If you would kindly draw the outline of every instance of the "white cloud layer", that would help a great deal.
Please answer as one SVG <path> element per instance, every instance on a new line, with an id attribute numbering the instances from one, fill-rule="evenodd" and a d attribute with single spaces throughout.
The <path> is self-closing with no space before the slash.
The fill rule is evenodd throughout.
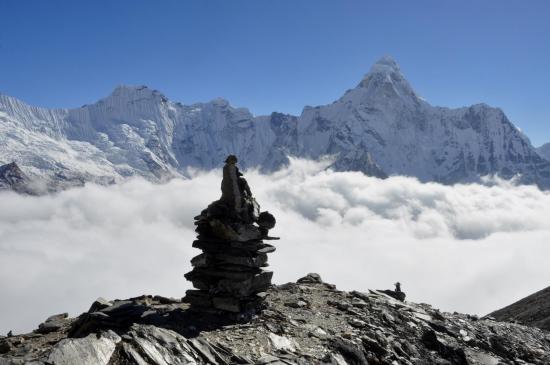
<path id="1" fill-rule="evenodd" d="M 550 271 L 547 261 L 550 253 L 550 194 L 529 186 L 518 186 L 499 181 L 494 186 L 423 184 L 412 178 L 394 177 L 383 181 L 356 173 L 337 173 L 323 170 L 323 164 L 294 159 L 289 168 L 270 175 L 248 172 L 247 177 L 260 205 L 275 215 L 279 223 L 271 233 L 282 237 L 276 243 L 277 251 L 269 256 L 275 283 L 294 281 L 308 272 L 319 272 L 325 280 L 345 289 L 392 288 L 395 281 L 400 281 L 410 300 L 429 303 L 444 310 L 484 314 L 549 285 Z M 181 297 L 189 286 L 182 275 L 190 269 L 190 259 L 200 252 L 190 246 L 194 238 L 193 217 L 220 195 L 220 174 L 197 172 L 191 180 L 176 180 L 164 185 L 155 185 L 142 180 L 132 180 L 120 185 L 106 187 L 91 185 L 44 197 L 29 197 L 3 192 L 0 199 L 0 334 L 12 329 L 16 332 L 32 330 L 49 315 L 65 311 L 74 316 L 86 310 L 93 300 L 100 296 L 112 299 L 147 294 Z"/>

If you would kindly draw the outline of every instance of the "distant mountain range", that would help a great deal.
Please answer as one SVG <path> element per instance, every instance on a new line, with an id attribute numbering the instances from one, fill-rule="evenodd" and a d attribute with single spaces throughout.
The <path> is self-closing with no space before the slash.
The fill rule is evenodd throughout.
<path id="1" fill-rule="evenodd" d="M 306 106 L 300 116 L 277 113 L 265 116 L 253 116 L 246 108 L 234 108 L 224 99 L 189 105 L 171 101 L 159 92 L 144 86 L 119 86 L 107 97 L 93 104 L 74 109 L 48 109 L 31 106 L 10 96 L 0 95 L 0 164 L 16 162 L 28 177 L 68 186 L 90 181 L 106 184 L 136 175 L 158 182 L 185 173 L 189 167 L 208 169 L 219 167 L 228 153 L 236 154 L 244 168 L 258 167 L 265 171 L 272 171 L 286 164 L 289 156 L 317 159 L 326 155 L 333 155 L 333 169 L 359 171 L 376 176 L 402 175 L 413 176 L 422 181 L 449 183 L 478 181 L 484 175 L 498 175 L 506 180 L 516 176 L 521 183 L 550 187 L 550 166 L 548 148 L 535 149 L 525 135 L 510 122 L 502 110 L 481 104 L 455 109 L 431 106 L 416 93 L 402 74 L 398 65 L 391 57 L 384 57 L 375 64 L 359 84 L 333 103 L 314 107 Z"/>

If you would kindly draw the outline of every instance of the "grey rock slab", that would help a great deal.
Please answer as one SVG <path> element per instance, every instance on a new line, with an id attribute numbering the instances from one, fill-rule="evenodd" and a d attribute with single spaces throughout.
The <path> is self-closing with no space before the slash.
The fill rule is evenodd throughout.
<path id="1" fill-rule="evenodd" d="M 329 337 L 329 335 L 325 330 L 320 327 L 316 326 L 312 326 L 314 327 L 310 330 L 309 335 L 320 339 L 325 339 Z"/>
<path id="2" fill-rule="evenodd" d="M 501 363 L 500 359 L 495 357 L 491 355 L 480 351 L 476 351 L 468 349 L 466 349 L 466 354 L 467 358 L 470 362 L 474 364 L 487 365 L 497 365 Z"/>
<path id="3" fill-rule="evenodd" d="M 366 322 L 363 321 L 359 319 L 355 318 L 351 318 L 348 322 L 350 325 L 356 328 L 362 328 L 366 326 L 367 325 Z"/>
<path id="4" fill-rule="evenodd" d="M 38 329 L 35 330 L 35 332 L 41 334 L 45 334 L 57 331 L 62 328 L 66 321 L 68 317 L 68 313 L 62 313 L 60 314 L 53 315 L 47 318 L 44 322 L 39 325 Z"/>
<path id="5" fill-rule="evenodd" d="M 363 300 L 368 302 L 371 299 L 372 295 L 372 294 L 360 292 L 358 291 L 353 291 L 349 294 L 351 294 L 355 297 Z"/>
<path id="6" fill-rule="evenodd" d="M 127 334 L 132 338 L 123 347 L 125 355 L 131 358 L 138 364 L 143 361 L 147 364 L 159 365 L 184 364 L 202 364 L 200 357 L 184 337 L 173 331 L 149 325 L 133 325 Z"/>
<path id="7" fill-rule="evenodd" d="M 41 334 L 45 334 L 57 331 L 63 327 L 63 323 L 61 322 L 44 322 L 39 325 L 38 329 L 35 330 L 36 332 Z"/>
<path id="8" fill-rule="evenodd" d="M 275 350 L 293 352 L 295 352 L 299 347 L 297 343 L 294 340 L 284 336 L 280 336 L 273 333 L 269 333 L 268 336 L 269 339 L 271 344 Z"/>
<path id="9" fill-rule="evenodd" d="M 300 300 L 292 300 L 285 303 L 285 306 L 293 308 L 307 308 L 309 305 L 306 301 L 302 300 L 298 299 Z"/>
<path id="10" fill-rule="evenodd" d="M 220 354 L 206 341 L 200 338 L 194 338 L 189 340 L 189 342 L 193 347 L 202 357 L 206 359 L 209 364 L 220 365 L 228 365 L 228 362 L 224 360 Z"/>
<path id="11" fill-rule="evenodd" d="M 49 317 L 44 321 L 47 322 L 58 321 L 63 320 L 67 318 L 68 318 L 68 313 L 63 313 L 59 314 L 53 315 Z"/>
<path id="12" fill-rule="evenodd" d="M 111 306 L 112 306 L 112 302 L 109 301 L 101 297 L 99 297 L 93 302 L 89 310 L 87 311 L 90 313 L 102 310 Z"/>
<path id="13" fill-rule="evenodd" d="M 298 364 L 296 362 L 271 355 L 266 355 L 257 360 L 255 364 L 258 365 L 294 365 Z"/>
<path id="14" fill-rule="evenodd" d="M 363 308 L 367 306 L 369 304 L 362 299 L 355 297 L 351 299 L 353 300 L 352 301 L 351 304 L 356 307 L 361 308 Z"/>
<path id="15" fill-rule="evenodd" d="M 74 339 L 64 339 L 54 346 L 48 357 L 46 362 L 55 365 L 72 365 L 76 364 L 83 365 L 108 365 L 117 345 L 122 339 L 112 331 L 108 331 L 99 335 L 95 334 L 91 334 L 84 338 Z"/>
<path id="16" fill-rule="evenodd" d="M 273 246 L 268 244 L 264 244 L 261 248 L 256 251 L 259 254 L 266 254 L 274 252 L 277 249 Z"/>
<path id="17" fill-rule="evenodd" d="M 316 273 L 310 273 L 303 277 L 297 280 L 297 283 L 323 283 L 323 280 L 322 280 L 320 275 Z"/>
<path id="18" fill-rule="evenodd" d="M 349 365 L 343 357 L 343 356 L 337 353 L 332 353 L 330 354 L 324 358 L 321 364 L 324 365 Z"/>

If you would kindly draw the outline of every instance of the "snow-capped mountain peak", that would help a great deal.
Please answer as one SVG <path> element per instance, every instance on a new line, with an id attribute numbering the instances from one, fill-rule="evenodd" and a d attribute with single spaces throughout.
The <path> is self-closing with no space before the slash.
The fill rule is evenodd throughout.
<path id="1" fill-rule="evenodd" d="M 152 89 L 145 85 L 134 86 L 130 85 L 119 85 L 114 89 L 110 95 L 102 100 L 106 102 L 111 101 L 118 103 L 133 103 L 143 101 L 151 102 L 149 101 L 160 102 L 168 103 L 168 98 L 157 90 Z"/>
<path id="2" fill-rule="evenodd" d="M 393 73 L 401 73 L 400 68 L 398 64 L 394 58 L 388 55 L 385 55 L 376 62 L 371 68 L 370 73 L 382 73 L 386 74 Z"/>
<path id="3" fill-rule="evenodd" d="M 109 96 L 95 103 L 74 109 L 49 109 L 33 107 L 8 96 L 0 95 L 0 164 L 15 160 L 30 177 L 51 176 L 68 180 L 112 182 L 134 174 L 158 181 L 177 174 L 185 174 L 188 167 L 209 169 L 221 166 L 227 154 L 237 154 L 242 167 L 260 167 L 266 170 L 273 170 L 288 162 L 288 155 L 317 159 L 330 154 L 335 160 L 332 168 L 340 170 L 359 170 L 375 176 L 398 175 L 414 176 L 423 181 L 438 181 L 448 183 L 479 180 L 480 176 L 497 174 L 508 179 L 520 174 L 520 181 L 550 188 L 550 162 L 542 158 L 529 141 L 506 117 L 502 110 L 482 104 L 456 109 L 434 107 L 419 98 L 393 58 L 387 56 L 380 59 L 358 85 L 335 102 L 324 106 L 306 107 L 300 116 L 273 113 L 268 116 L 253 116 L 248 109 L 232 107 L 226 99 L 218 98 L 209 102 L 186 105 L 171 101 L 158 91 L 145 86 L 117 86 Z"/>
<path id="4" fill-rule="evenodd" d="M 408 104 L 415 104 L 422 101 L 402 73 L 398 63 L 390 56 L 384 56 L 374 64 L 355 89 L 356 91 L 346 96 L 355 100 L 360 99 L 363 101 L 379 101 L 397 98 Z"/>

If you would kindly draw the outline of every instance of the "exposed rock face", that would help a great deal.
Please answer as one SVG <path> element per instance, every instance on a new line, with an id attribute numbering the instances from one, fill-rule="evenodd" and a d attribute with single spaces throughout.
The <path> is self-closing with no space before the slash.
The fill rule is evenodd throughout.
<path id="1" fill-rule="evenodd" d="M 275 224 L 275 218 L 267 212 L 259 213 L 259 206 L 253 197 L 249 186 L 236 166 L 236 156 L 232 155 L 226 160 L 234 159 L 234 163 L 225 163 L 222 185 L 222 198 L 212 204 L 195 218 L 196 231 L 199 237 L 193 243 L 193 247 L 200 249 L 204 252 L 191 260 L 193 270 L 185 275 L 197 290 L 188 290 L 184 300 L 190 303 L 192 309 L 205 313 L 218 314 L 237 320 L 248 320 L 261 309 L 266 290 L 270 287 L 273 273 L 263 269 L 267 265 L 267 254 L 274 251 L 275 247 L 264 243 L 262 239 L 273 239 L 267 236 L 268 232 Z"/>
<path id="2" fill-rule="evenodd" d="M 0 166 L 0 190 L 5 189 L 13 190 L 20 193 L 29 193 L 30 191 L 29 185 L 30 181 L 29 179 L 23 172 L 15 162 L 13 162 L 8 164 Z"/>
<path id="3" fill-rule="evenodd" d="M 29 175 L 60 180 L 66 185 L 90 181 L 105 183 L 115 182 L 131 175 L 143 176 L 154 181 L 160 181 L 185 172 L 188 167 L 207 169 L 217 168 L 228 153 L 235 153 L 241 157 L 243 167 L 260 167 L 269 172 L 287 163 L 287 155 L 315 159 L 329 154 L 335 157 L 333 168 L 344 171 L 362 171 L 373 176 L 401 175 L 414 176 L 421 180 L 448 183 L 477 181 L 480 176 L 496 174 L 508 179 L 520 174 L 520 182 L 550 187 L 550 161 L 542 158 L 526 137 L 508 119 L 502 110 L 482 104 L 454 109 L 433 106 L 417 95 L 392 57 L 384 57 L 377 62 L 359 84 L 331 104 L 304 108 L 300 116 L 275 113 L 264 116 L 254 116 L 246 108 L 234 108 L 224 99 L 190 105 L 173 102 L 157 91 L 144 86 L 119 86 L 107 97 L 93 104 L 74 109 L 48 109 L 33 107 L 6 95 L 0 95 L 0 161 L 17 160 Z"/>
<path id="4" fill-rule="evenodd" d="M 520 323 L 525 325 L 532 326 L 547 330 L 550 330 L 550 287 L 548 287 L 516 302 L 508 306 L 494 312 L 488 315 L 500 320 Z"/>
<path id="5" fill-rule="evenodd" d="M 550 143 L 547 143 L 541 146 L 542 147 L 537 148 L 537 152 L 544 158 L 549 161 L 550 161 Z"/>
<path id="6" fill-rule="evenodd" d="M 216 323 L 189 309 L 189 305 L 178 300 L 160 297 L 144 296 L 122 301 L 100 301 L 91 307 L 93 316 L 86 321 L 62 318 L 63 326 L 56 331 L 43 334 L 35 333 L 0 339 L 0 364 L 107 364 L 111 365 L 142 364 L 279 364 L 334 364 L 341 365 L 374 364 L 390 365 L 455 364 L 550 364 L 550 333 L 540 329 L 461 314 L 441 312 L 427 305 L 399 301 L 377 291 L 363 292 L 341 292 L 332 285 L 324 283 L 318 275 L 311 274 L 297 282 L 268 288 L 265 304 L 266 309 L 244 324 Z M 80 332 L 78 337 L 66 337 L 69 332 Z"/>

